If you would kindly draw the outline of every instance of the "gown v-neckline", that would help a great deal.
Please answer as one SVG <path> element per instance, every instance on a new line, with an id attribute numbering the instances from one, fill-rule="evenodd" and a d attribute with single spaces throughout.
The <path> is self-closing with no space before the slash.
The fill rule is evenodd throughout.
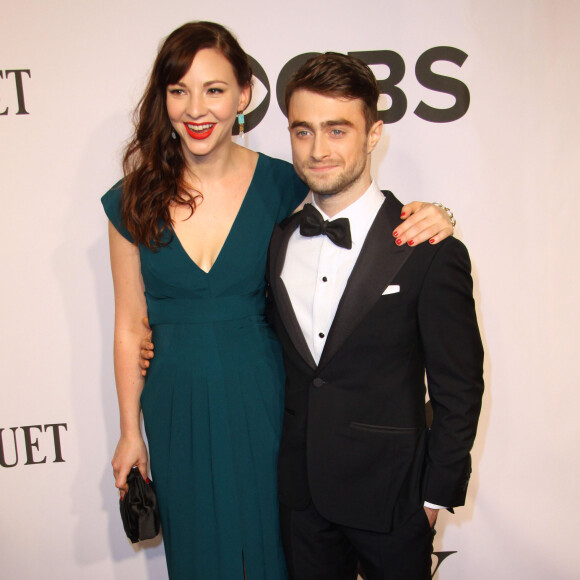
<path id="1" fill-rule="evenodd" d="M 176 245 L 191 264 L 204 275 L 209 276 L 215 269 L 223 253 L 235 227 L 240 220 L 240 216 L 245 208 L 248 197 L 249 197 L 254 185 L 262 159 L 262 154 L 258 152 L 258 159 L 249 185 L 245 193 L 241 204 L 231 224 L 225 239 L 214 261 L 209 270 L 204 270 L 191 256 L 184 247 L 175 230 L 172 232 Z"/>

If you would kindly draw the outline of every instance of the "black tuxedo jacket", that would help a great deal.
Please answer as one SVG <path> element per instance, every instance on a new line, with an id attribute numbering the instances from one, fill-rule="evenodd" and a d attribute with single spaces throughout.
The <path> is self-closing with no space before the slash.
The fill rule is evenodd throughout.
<path id="1" fill-rule="evenodd" d="M 373 224 L 343 294 L 318 365 L 314 362 L 295 316 L 286 288 L 281 278 L 289 238 L 299 224 L 299 212 L 275 229 L 271 240 L 268 272 L 271 297 L 270 318 L 283 347 L 287 375 L 283 432 L 279 455 L 279 502 L 298 510 L 307 507 L 311 500 L 326 520 L 360 529 L 387 532 L 400 525 L 426 501 L 449 507 L 463 505 L 471 469 L 470 451 L 475 436 L 483 389 L 482 371 L 483 351 L 475 315 L 469 257 L 464 245 L 453 237 L 435 246 L 397 247 L 391 233 L 400 222 L 401 203 L 388 191 L 385 200 Z M 434 419 L 430 430 L 425 423 L 425 371 Z M 400 291 L 383 295 L 388 285 L 399 285 Z"/>

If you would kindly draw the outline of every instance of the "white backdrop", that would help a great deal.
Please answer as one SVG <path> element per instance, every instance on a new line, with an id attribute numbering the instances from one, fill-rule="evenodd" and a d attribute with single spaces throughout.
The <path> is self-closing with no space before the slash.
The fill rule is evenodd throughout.
<path id="1" fill-rule="evenodd" d="M 453 208 L 459 220 L 457 235 L 467 244 L 472 257 L 479 318 L 486 351 L 486 391 L 474 458 L 474 470 L 466 507 L 439 518 L 436 551 L 457 551 L 443 562 L 437 574 L 441 580 L 555 580 L 580 578 L 576 544 L 578 519 L 578 410 L 580 406 L 578 341 L 580 260 L 575 228 L 579 213 L 580 41 L 580 5 L 573 0 L 439 0 L 373 0 L 363 3 L 330 0 L 266 3 L 256 0 L 216 3 L 103 0 L 99 2 L 2 0 L 0 7 L 0 207 L 2 211 L 0 417 L 2 441 L 0 460 L 0 578 L 166 579 L 162 548 L 154 540 L 148 548 L 134 547 L 124 537 L 109 463 L 119 431 L 112 367 L 113 302 L 105 219 L 98 199 L 120 176 L 120 151 L 130 132 L 130 113 L 142 91 L 160 39 L 182 23 L 194 19 L 216 20 L 232 28 L 245 48 L 266 70 L 272 91 L 269 113 L 247 139 L 249 147 L 289 160 L 285 120 L 274 97 L 278 73 L 291 58 L 304 52 L 393 50 L 403 57 L 407 71 L 400 85 L 409 101 L 405 116 L 387 127 L 374 167 L 380 187 L 392 189 L 400 199 L 440 199 Z M 438 62 L 433 69 L 467 84 L 472 100 L 466 115 L 451 123 L 430 123 L 412 113 L 421 100 L 438 109 L 453 106 L 454 98 L 425 89 L 414 76 L 415 64 L 422 52 L 435 46 L 452 46 L 469 55 L 463 66 Z M 387 67 L 376 67 L 377 76 L 387 77 Z"/>

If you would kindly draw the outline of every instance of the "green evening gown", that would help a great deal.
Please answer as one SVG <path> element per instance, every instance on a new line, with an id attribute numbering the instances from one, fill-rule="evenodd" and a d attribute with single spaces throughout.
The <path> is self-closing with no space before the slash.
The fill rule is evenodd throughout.
<path id="1" fill-rule="evenodd" d="M 140 401 L 149 445 L 152 476 L 158 495 L 169 576 L 173 580 L 242 580 L 244 567 L 248 580 L 283 580 L 287 576 L 278 525 L 276 462 L 282 423 L 284 374 L 280 346 L 265 319 L 265 271 L 269 241 L 274 225 L 286 217 L 305 197 L 307 190 L 288 163 L 260 154 L 254 176 L 224 245 L 212 269 L 207 274 L 192 261 L 175 236 L 157 252 L 140 246 L 141 269 L 155 352 Z M 101 198 L 108 217 L 121 234 L 132 241 L 120 218 L 119 203 L 122 191 L 121 181 Z"/>

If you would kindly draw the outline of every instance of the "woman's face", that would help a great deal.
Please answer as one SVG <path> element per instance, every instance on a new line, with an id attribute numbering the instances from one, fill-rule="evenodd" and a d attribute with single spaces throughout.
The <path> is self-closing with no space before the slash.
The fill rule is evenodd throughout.
<path id="1" fill-rule="evenodd" d="M 167 111 L 173 128 L 180 137 L 187 161 L 194 163 L 209 155 L 222 151 L 231 146 L 231 132 L 237 113 L 242 111 L 247 106 L 250 96 L 250 87 L 239 87 L 232 65 L 217 49 L 201 49 L 195 56 L 189 69 L 180 81 L 167 87 Z"/>

